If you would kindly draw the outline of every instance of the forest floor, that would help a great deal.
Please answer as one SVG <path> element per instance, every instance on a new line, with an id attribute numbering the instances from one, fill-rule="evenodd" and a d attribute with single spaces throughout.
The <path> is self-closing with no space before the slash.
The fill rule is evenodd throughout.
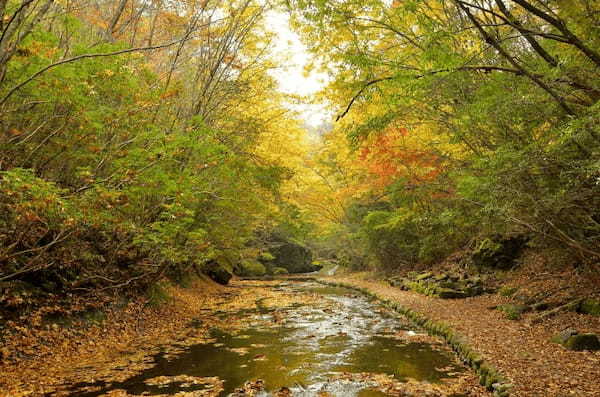
<path id="1" fill-rule="evenodd" d="M 321 280 L 345 284 L 351 286 L 365 288 L 383 298 L 397 302 L 403 306 L 424 315 L 432 320 L 445 322 L 465 338 L 466 342 L 509 379 L 514 386 L 510 395 L 525 397 L 600 396 L 600 352 L 579 352 L 567 350 L 560 345 L 550 342 L 552 336 L 568 327 L 574 328 L 581 332 L 589 332 L 600 333 L 600 318 L 566 311 L 536 324 L 531 324 L 527 315 L 518 321 L 506 319 L 500 311 L 489 309 L 494 306 L 511 302 L 509 298 L 494 294 L 464 299 L 449 300 L 425 296 L 411 291 L 404 291 L 391 286 L 383 280 L 367 273 L 351 273 L 351 274 L 325 277 Z"/>

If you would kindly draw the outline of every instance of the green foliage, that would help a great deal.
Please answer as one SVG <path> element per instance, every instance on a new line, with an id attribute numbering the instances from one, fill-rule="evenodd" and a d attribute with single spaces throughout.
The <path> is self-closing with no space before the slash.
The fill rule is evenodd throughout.
<path id="1" fill-rule="evenodd" d="M 454 212 L 450 209 L 441 207 L 431 208 L 427 211 L 419 211 L 412 206 L 404 206 L 404 203 L 393 211 L 371 211 L 363 219 L 363 231 L 369 243 L 369 248 L 383 266 L 389 268 L 402 264 L 412 264 L 420 262 L 430 263 L 444 258 L 462 243 L 470 230 L 469 220 L 462 217 L 459 211 Z M 445 244 L 439 244 L 442 238 Z"/>

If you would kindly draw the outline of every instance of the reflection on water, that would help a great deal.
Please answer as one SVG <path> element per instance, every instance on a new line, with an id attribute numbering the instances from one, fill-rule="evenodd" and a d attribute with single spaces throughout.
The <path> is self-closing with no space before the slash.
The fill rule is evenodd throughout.
<path id="1" fill-rule="evenodd" d="M 186 375 L 200 377 L 216 376 L 224 381 L 223 397 L 230 394 L 249 380 L 262 378 L 267 390 L 274 391 L 288 386 L 296 396 L 317 396 L 319 392 L 327 391 L 331 396 L 348 397 L 374 397 L 386 395 L 364 382 L 339 382 L 330 380 L 332 374 L 343 372 L 356 373 L 364 372 L 389 374 L 400 380 L 412 379 L 421 381 L 434 382 L 464 370 L 455 364 L 450 353 L 439 351 L 426 343 L 404 342 L 391 336 L 408 328 L 401 318 L 384 310 L 381 306 L 342 288 L 323 287 L 313 283 L 303 282 L 275 287 L 288 291 L 319 293 L 322 297 L 322 303 L 291 307 L 270 311 L 259 305 L 259 310 L 244 312 L 248 327 L 235 336 L 213 329 L 214 343 L 190 346 L 187 350 L 175 356 L 159 354 L 153 358 L 156 365 L 123 382 L 74 385 L 71 396 L 99 396 L 111 390 L 122 389 L 133 395 L 173 394 L 183 391 L 201 390 L 204 386 L 177 382 L 164 385 L 148 385 L 147 380 L 161 376 Z M 90 385 L 99 386 L 101 390 L 92 392 L 76 390 Z M 271 394 L 265 392 L 257 396 Z"/>

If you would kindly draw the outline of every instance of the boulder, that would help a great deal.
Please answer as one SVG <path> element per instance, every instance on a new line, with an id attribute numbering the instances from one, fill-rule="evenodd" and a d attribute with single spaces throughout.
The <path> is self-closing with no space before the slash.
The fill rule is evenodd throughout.
<path id="1" fill-rule="evenodd" d="M 268 267 L 273 268 L 277 267 L 284 268 L 290 273 L 307 273 L 317 271 L 323 268 L 321 264 L 313 264 L 312 259 L 312 253 L 309 249 L 298 243 L 290 240 L 277 234 L 272 234 L 266 239 L 269 243 L 269 252 L 272 257 L 269 261 Z"/>
<path id="2" fill-rule="evenodd" d="M 205 274 L 214 281 L 222 285 L 227 285 L 230 280 L 232 276 L 231 272 L 222 265 L 215 261 L 210 261 L 203 266 L 203 273 Z"/>

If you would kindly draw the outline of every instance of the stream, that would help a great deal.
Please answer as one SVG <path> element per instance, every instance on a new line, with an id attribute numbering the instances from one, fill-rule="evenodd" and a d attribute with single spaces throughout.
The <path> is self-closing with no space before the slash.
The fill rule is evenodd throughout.
<path id="1" fill-rule="evenodd" d="M 163 351 L 149 358 L 150 366 L 137 374 L 126 379 L 113 382 L 103 381 L 80 383 L 70 386 L 66 395 L 88 397 L 108 395 L 117 390 L 127 393 L 117 395 L 172 396 L 235 396 L 366 397 L 397 395 L 389 392 L 395 383 L 411 382 L 419 387 L 433 386 L 458 377 L 467 371 L 443 345 L 409 324 L 405 318 L 360 294 L 344 288 L 325 286 L 310 281 L 282 283 L 272 287 L 281 293 L 307 294 L 315 298 L 307 304 L 294 304 L 274 309 L 263 306 L 259 299 L 254 309 L 239 311 L 233 315 L 242 318 L 243 326 L 234 333 L 215 328 L 210 330 L 211 342 L 192 345 L 175 353 Z M 222 317 L 233 316 L 230 312 L 214 314 Z M 457 393 L 435 394 L 461 396 Z M 387 384 L 387 389 L 381 386 L 382 381 Z"/>

